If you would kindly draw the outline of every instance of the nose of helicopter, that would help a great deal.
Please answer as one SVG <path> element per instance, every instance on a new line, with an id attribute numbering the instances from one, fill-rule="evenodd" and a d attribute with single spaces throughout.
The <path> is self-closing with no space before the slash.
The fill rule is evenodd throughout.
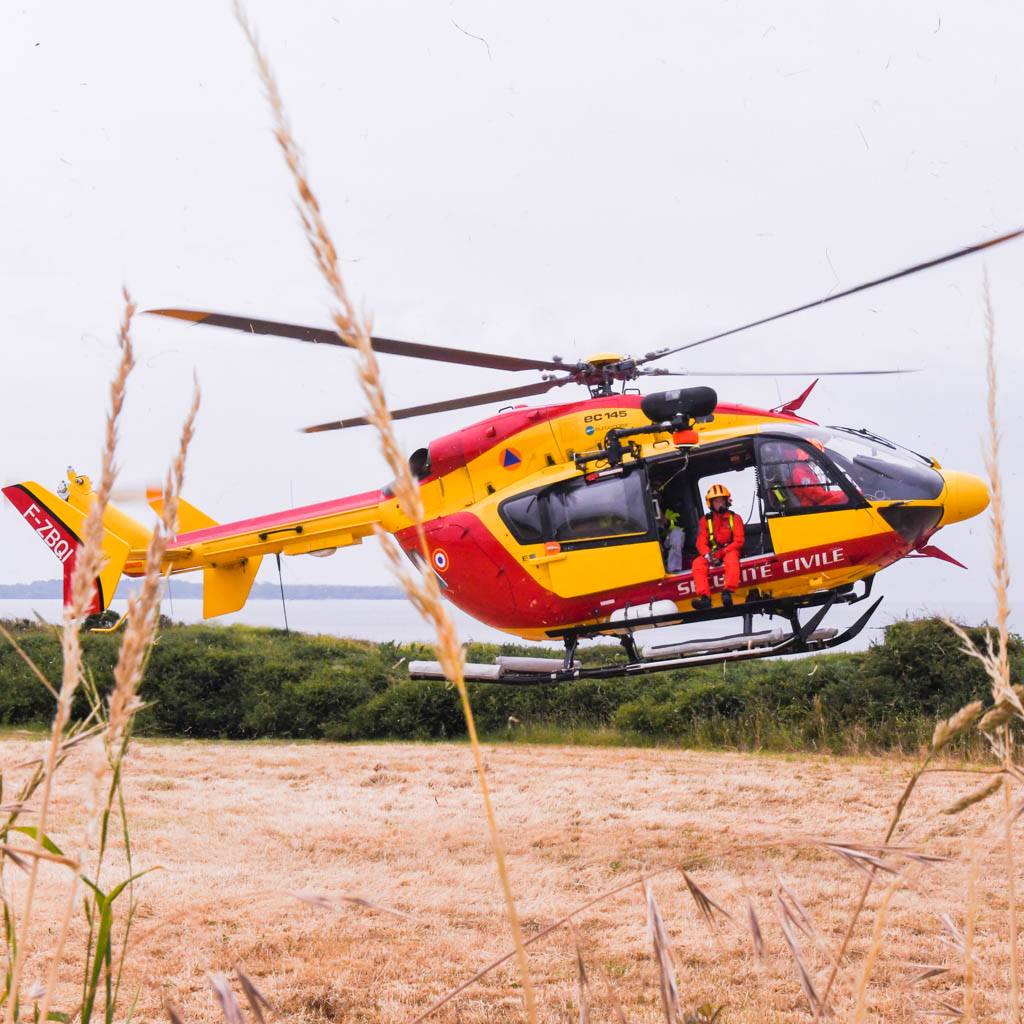
<path id="1" fill-rule="evenodd" d="M 971 474 L 950 470 L 941 470 L 946 484 L 946 490 L 943 515 L 939 526 L 944 526 L 969 519 L 981 513 L 989 505 L 989 492 L 986 483 L 981 479 Z"/>

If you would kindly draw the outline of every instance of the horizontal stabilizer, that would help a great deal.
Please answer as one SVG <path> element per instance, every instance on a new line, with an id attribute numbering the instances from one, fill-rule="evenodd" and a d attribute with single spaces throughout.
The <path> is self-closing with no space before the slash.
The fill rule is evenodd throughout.
<path id="1" fill-rule="evenodd" d="M 219 525 L 219 523 L 184 499 L 178 498 L 177 523 L 176 532 L 181 533 L 194 531 Z M 159 515 L 163 514 L 163 496 L 161 490 L 151 489 L 146 492 L 147 503 Z"/>

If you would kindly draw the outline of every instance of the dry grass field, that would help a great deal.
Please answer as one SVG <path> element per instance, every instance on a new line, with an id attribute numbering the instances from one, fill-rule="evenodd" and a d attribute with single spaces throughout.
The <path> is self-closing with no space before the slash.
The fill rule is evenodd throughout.
<path id="1" fill-rule="evenodd" d="M 140 988 L 139 1019 L 161 1019 L 161 999 L 170 998 L 189 1022 L 221 1020 L 205 974 L 243 966 L 285 1021 L 408 1021 L 512 945 L 469 748 L 461 745 L 301 745 L 141 741 L 132 745 L 125 766 L 125 790 L 137 868 L 162 867 L 140 881 L 127 985 Z M 807 838 L 878 843 L 913 766 L 902 759 L 771 758 L 727 753 L 508 745 L 483 750 L 526 939 L 572 909 L 653 869 L 670 868 L 650 881 L 675 949 L 682 1005 L 722 1004 L 724 1024 L 811 1019 L 777 919 L 775 893 L 783 882 L 805 907 L 821 936 L 799 936 L 805 961 L 820 987 L 866 875 Z M 892 1022 L 928 1019 L 921 1012 L 962 1000 L 963 957 L 944 931 L 941 912 L 963 927 L 967 868 L 960 858 L 972 833 L 981 837 L 976 924 L 980 1019 L 1004 1018 L 1007 965 L 1005 875 L 987 826 L 999 815 L 985 802 L 952 819 L 937 812 L 973 786 L 959 771 L 924 776 L 895 841 L 956 859 L 904 871 L 907 885 L 896 894 L 869 995 L 870 1019 Z M 664 1021 L 642 887 L 635 883 L 581 913 L 576 920 L 589 983 L 592 1020 L 616 1020 L 615 997 L 630 1021 Z M 530 946 L 530 964 L 544 1021 L 579 1020 L 579 987 L 572 933 L 563 926 Z M 434 1020 L 467 1022 L 523 1019 L 514 957 L 438 1011 Z M 80 830 L 84 755 L 64 768 L 50 832 L 58 843 Z M 840 1019 L 849 1019 L 852 993 L 884 885 L 873 889 L 833 1002 Z M 0 741 L 6 793 L 15 792 L 19 763 L 39 754 L 43 742 L 14 734 Z M 693 881 L 736 919 L 710 928 L 686 889 L 679 867 L 690 866 Z M 59 915 L 57 887 L 44 881 L 36 941 Z M 748 895 L 756 908 L 767 949 L 763 960 L 755 957 L 745 909 Z M 946 966 L 950 971 L 910 987 L 916 963 Z M 320 909 L 293 897 L 298 892 L 325 896 L 337 909 Z M 345 902 L 344 897 L 361 897 L 407 918 Z M 111 885 L 124 876 L 124 863 L 103 869 Z M 76 1003 L 69 986 L 56 1001 L 58 1009 Z M 39 962 L 29 965 L 25 980 L 39 977 Z"/>

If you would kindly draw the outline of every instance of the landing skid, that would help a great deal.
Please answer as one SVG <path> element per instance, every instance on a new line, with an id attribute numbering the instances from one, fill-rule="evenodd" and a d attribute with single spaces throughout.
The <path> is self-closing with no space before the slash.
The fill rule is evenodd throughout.
<path id="1" fill-rule="evenodd" d="M 814 653 L 841 645 L 858 636 L 882 601 L 879 597 L 856 622 L 841 632 L 820 625 L 834 605 L 858 603 L 870 595 L 873 577 L 868 578 L 859 596 L 850 587 L 795 599 L 747 601 L 742 605 L 703 612 L 632 619 L 621 627 L 610 628 L 606 625 L 552 632 L 565 640 L 566 650 L 562 663 L 548 658 L 499 656 L 493 665 L 466 664 L 465 680 L 516 686 L 555 684 L 581 679 L 627 677 L 693 666 L 734 662 L 801 653 Z M 743 633 L 671 644 L 639 647 L 633 633 L 634 628 L 742 617 Z M 583 667 L 575 659 L 579 639 L 611 634 L 619 637 L 627 660 L 614 665 Z M 790 628 L 787 633 L 780 628 L 755 632 L 752 627 L 754 613 L 787 618 Z M 410 662 L 409 669 L 411 678 L 445 678 L 438 662 Z M 818 609 L 804 624 L 799 621 L 799 609 L 813 606 Z"/>

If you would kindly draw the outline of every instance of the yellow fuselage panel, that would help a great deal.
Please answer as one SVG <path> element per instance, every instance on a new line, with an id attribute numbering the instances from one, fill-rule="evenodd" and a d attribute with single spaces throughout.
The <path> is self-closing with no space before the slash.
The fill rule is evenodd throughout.
<path id="1" fill-rule="evenodd" d="M 827 509 L 819 512 L 785 516 L 776 516 L 769 519 L 772 543 L 776 553 L 780 554 L 831 543 L 837 543 L 881 533 L 891 532 L 891 528 L 871 509 L 860 508 L 856 509 Z"/>
<path id="2" fill-rule="evenodd" d="M 664 576 L 664 566 L 660 544 L 654 541 L 591 547 L 554 553 L 548 552 L 543 544 L 521 548 L 520 559 L 539 585 L 563 598 L 579 597 L 588 594 L 598 594 L 659 579 Z"/>

